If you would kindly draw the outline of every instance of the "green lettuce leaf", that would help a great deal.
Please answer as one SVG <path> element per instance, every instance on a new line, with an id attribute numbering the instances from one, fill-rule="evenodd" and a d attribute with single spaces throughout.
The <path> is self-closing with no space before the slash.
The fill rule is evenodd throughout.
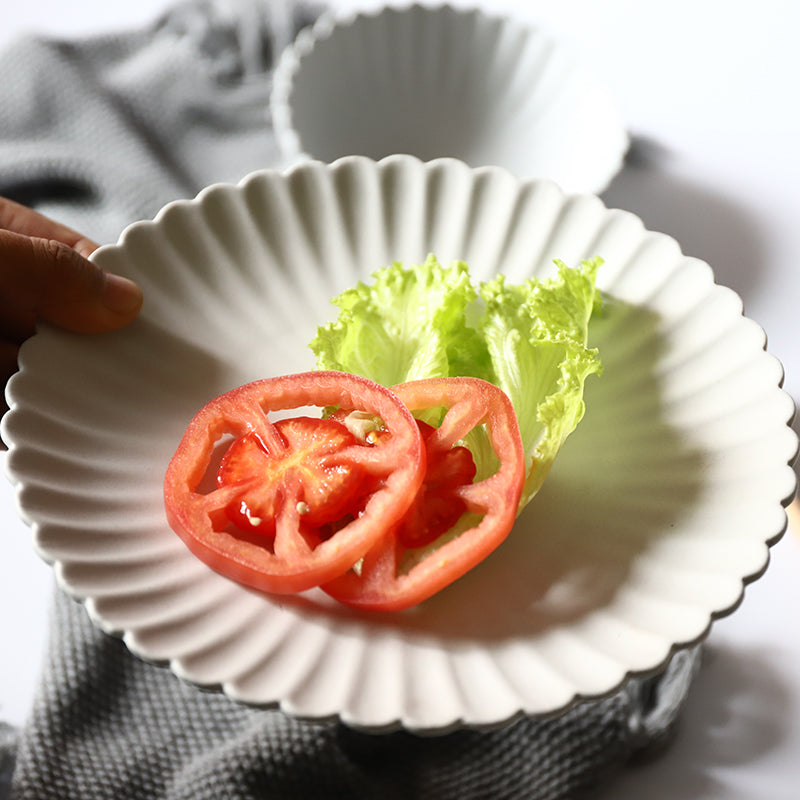
<path id="1" fill-rule="evenodd" d="M 547 279 L 532 278 L 512 285 L 501 275 L 474 288 L 466 264 L 457 260 L 445 268 L 430 254 L 424 264 L 407 267 L 397 262 L 374 273 L 372 284 L 359 283 L 331 301 L 341 310 L 336 321 L 320 328 L 310 346 L 317 357 L 317 367 L 359 374 L 387 386 L 423 378 L 465 375 L 485 379 L 505 390 L 515 407 L 527 459 L 526 481 L 520 509 L 537 493 L 565 439 L 584 415 L 583 386 L 588 375 L 602 371 L 598 353 L 587 345 L 589 319 L 601 302 L 594 283 L 601 258 L 585 261 L 574 269 L 557 260 L 558 275 Z M 486 437 L 477 432 L 465 442 L 473 451 L 479 476 L 491 469 L 495 459 Z"/>
<path id="2" fill-rule="evenodd" d="M 582 262 L 580 269 L 572 269 L 557 260 L 558 276 L 543 280 L 532 278 L 521 284 L 509 285 L 502 275 L 482 285 L 480 295 L 486 305 L 480 328 L 489 351 L 494 373 L 493 382 L 505 391 L 514 405 L 527 458 L 527 473 L 521 506 L 525 505 L 540 488 L 566 438 L 577 426 L 586 411 L 583 396 L 584 382 L 590 374 L 601 372 L 602 368 L 598 353 L 587 345 L 589 319 L 601 302 L 594 282 L 602 259 Z"/>
<path id="3" fill-rule="evenodd" d="M 450 361 L 479 359 L 482 346 L 476 331 L 468 327 L 465 320 L 465 310 L 478 298 L 465 263 L 456 262 L 444 269 L 432 255 L 423 264 L 407 270 L 398 262 L 373 274 L 374 281 L 368 286 L 361 282 L 331 300 L 340 310 L 337 320 L 319 329 L 310 346 L 317 356 L 317 368 L 334 369 L 361 375 L 387 386 L 411 380 L 450 374 Z M 475 353 L 462 353 L 473 344 L 477 348 Z"/>

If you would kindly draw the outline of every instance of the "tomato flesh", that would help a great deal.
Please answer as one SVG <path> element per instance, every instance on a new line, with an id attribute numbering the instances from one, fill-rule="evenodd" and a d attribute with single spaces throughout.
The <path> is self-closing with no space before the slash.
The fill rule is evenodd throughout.
<path id="1" fill-rule="evenodd" d="M 168 522 L 196 556 L 221 574 L 257 590 L 273 593 L 299 592 L 317 586 L 346 605 L 365 610 L 398 611 L 424 601 L 477 565 L 507 537 L 516 517 L 525 474 L 525 459 L 514 408 L 498 387 L 474 378 L 444 378 L 410 382 L 389 389 L 357 376 L 328 370 L 254 381 L 220 396 L 200 409 L 188 426 L 165 475 L 164 494 Z M 472 452 L 463 443 L 476 432 L 492 448 L 497 466 L 489 475 L 478 474 Z M 341 409 L 326 419 L 301 415 L 272 422 L 268 413 L 309 406 Z M 412 410 L 427 419 L 431 413 L 442 421 L 434 426 L 413 418 Z M 214 454 L 224 441 L 225 452 L 214 467 Z"/>
<path id="2" fill-rule="evenodd" d="M 494 385 L 474 378 L 443 378 L 415 381 L 393 387 L 394 392 L 411 411 L 420 411 L 443 406 L 446 410 L 442 423 L 425 437 L 426 458 L 435 465 L 431 478 L 425 478 L 433 486 L 434 508 L 452 501 L 454 509 L 464 509 L 476 519 L 463 530 L 417 551 L 415 535 L 426 541 L 428 533 L 411 531 L 413 514 L 426 514 L 413 504 L 407 516 L 367 552 L 358 571 L 351 570 L 321 587 L 340 602 L 355 608 L 376 611 L 399 611 L 422 602 L 465 574 L 493 551 L 508 535 L 516 518 L 525 475 L 525 457 L 515 412 L 507 395 Z M 463 438 L 476 428 L 483 428 L 499 463 L 496 472 L 477 480 L 467 479 L 470 470 L 453 470 L 448 460 Z M 436 485 L 437 470 L 441 467 L 452 479 Z M 424 488 L 416 494 L 424 509 Z M 403 566 L 410 555 L 414 564 L 409 568 Z"/>
<path id="3" fill-rule="evenodd" d="M 429 544 L 451 528 L 467 510 L 466 503 L 453 491 L 456 487 L 472 482 L 477 472 L 472 454 L 467 447 L 459 446 L 444 449 L 428 446 L 436 429 L 418 418 L 416 422 L 426 449 L 426 471 L 424 480 L 414 500 L 397 529 L 397 535 L 403 545 L 409 548 L 419 547 Z M 330 417 L 343 422 L 351 416 L 347 411 L 339 410 Z M 384 432 L 377 431 L 373 436 L 381 437 Z"/>
<path id="4" fill-rule="evenodd" d="M 341 463 L 327 463 L 328 459 L 345 448 L 355 448 L 360 443 L 345 426 L 331 419 L 318 419 L 303 416 L 276 421 L 276 441 L 270 446 L 254 432 L 247 433 L 235 440 L 226 451 L 217 473 L 217 484 L 220 488 L 240 484 L 247 487 L 236 501 L 225 507 L 229 518 L 240 530 L 275 536 L 276 521 L 286 504 L 294 503 L 304 525 L 318 527 L 332 524 L 359 509 L 364 494 L 374 487 L 368 471 L 354 458 Z M 262 478 L 253 485 L 250 478 L 259 474 Z"/>
<path id="5" fill-rule="evenodd" d="M 393 392 L 365 378 L 332 371 L 319 371 L 265 379 L 236 388 L 210 401 L 192 418 L 167 469 L 164 482 L 165 509 L 169 525 L 199 559 L 223 575 L 258 590 L 273 593 L 299 592 L 319 585 L 349 570 L 403 517 L 417 493 L 425 473 L 425 453 L 416 420 Z M 362 441 L 321 419 L 273 423 L 268 414 L 310 406 L 350 408 L 380 420 L 382 434 Z M 217 468 L 212 466 L 214 452 L 227 437 L 233 440 Z M 211 468 L 222 474 L 210 491 L 204 489 Z M 269 513 L 273 522 L 265 523 L 264 536 L 257 529 Z M 303 466 L 311 453 L 312 470 Z"/>
<path id="6" fill-rule="evenodd" d="M 414 502 L 399 525 L 396 534 L 400 543 L 407 548 L 421 547 L 430 544 L 454 526 L 467 510 L 467 504 L 456 492 L 457 487 L 472 483 L 476 473 L 474 459 L 468 448 L 463 446 L 455 446 L 448 449 L 432 448 L 427 452 L 427 469 L 425 478 Z M 423 421 L 417 421 L 423 440 L 427 447 L 436 428 Z"/>

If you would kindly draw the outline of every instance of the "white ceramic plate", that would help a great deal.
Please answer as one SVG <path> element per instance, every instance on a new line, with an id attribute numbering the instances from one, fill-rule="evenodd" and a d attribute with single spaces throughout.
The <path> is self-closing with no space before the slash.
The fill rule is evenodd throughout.
<path id="1" fill-rule="evenodd" d="M 274 73 L 271 104 L 273 126 L 281 152 L 289 163 L 307 157 L 329 162 L 354 153 L 376 158 L 403 152 L 428 160 L 441 156 L 456 157 L 473 166 L 499 165 L 523 178 L 551 178 L 567 192 L 602 192 L 621 167 L 629 139 L 610 90 L 570 44 L 533 25 L 478 9 L 458 9 L 445 5 L 404 4 L 370 11 L 323 15 L 282 52 Z"/>
<path id="2" fill-rule="evenodd" d="M 501 169 L 472 170 L 460 161 L 392 157 L 381 162 L 352 157 L 328 166 L 313 161 L 284 174 L 266 171 L 166 207 L 154 221 L 136 223 L 94 257 L 101 266 L 135 277 L 145 290 L 145 308 L 133 326 L 109 335 L 87 337 L 45 328 L 22 347 L 20 371 L 7 387 L 11 410 L 3 420 L 8 469 L 39 554 L 54 565 L 60 586 L 84 603 L 98 627 L 122 636 L 134 654 L 169 665 L 177 675 L 250 704 L 278 705 L 289 714 L 312 718 L 337 717 L 360 729 L 379 730 L 400 726 L 420 731 L 497 725 L 519 713 L 555 713 L 578 699 L 612 692 L 631 674 L 661 669 L 676 647 L 702 639 L 713 619 L 737 607 L 746 583 L 761 573 L 786 521 L 783 504 L 794 490 L 792 403 L 780 388 L 782 366 L 766 352 L 763 330 L 743 316 L 738 295 L 714 283 L 709 265 L 683 255 L 674 239 L 649 231 L 630 213 L 608 209 L 594 196 L 567 196 L 551 182 L 520 182 Z M 308 341 L 333 312 L 328 298 L 394 259 L 417 263 L 431 250 L 443 261 L 465 258 L 479 280 L 501 269 L 511 280 L 550 272 L 555 256 L 570 263 L 599 254 L 607 260 L 598 280 L 608 299 L 604 313 L 591 324 L 591 342 L 601 349 L 606 373 L 587 382 L 587 416 L 566 444 L 544 487 L 501 548 L 467 577 L 413 611 L 392 615 L 354 613 L 315 591 L 298 598 L 260 596 L 220 576 L 195 559 L 167 526 L 162 503 L 163 472 L 191 416 L 209 398 L 252 379 L 313 367 Z"/>

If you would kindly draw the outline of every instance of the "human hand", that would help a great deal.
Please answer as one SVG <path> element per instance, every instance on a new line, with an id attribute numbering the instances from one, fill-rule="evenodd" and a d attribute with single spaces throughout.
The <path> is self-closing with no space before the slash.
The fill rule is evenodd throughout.
<path id="1" fill-rule="evenodd" d="M 37 319 L 45 320 L 66 329 L 82 333 L 99 333 L 123 327 L 135 318 L 141 308 L 142 294 L 136 283 L 104 271 L 86 258 L 99 246 L 78 233 L 22 205 L 0 197 L 0 372 L 1 390 L 17 368 L 17 355 L 20 344 L 34 332 Z M 6 409 L 1 402 L 0 412 Z"/>

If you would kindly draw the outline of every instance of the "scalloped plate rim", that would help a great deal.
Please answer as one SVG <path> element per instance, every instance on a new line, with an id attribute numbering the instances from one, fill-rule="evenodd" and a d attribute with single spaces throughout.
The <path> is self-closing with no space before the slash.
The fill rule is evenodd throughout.
<path id="1" fill-rule="evenodd" d="M 121 248 L 132 230 L 142 226 L 157 227 L 170 207 L 186 205 L 201 205 L 209 193 L 223 187 L 230 189 L 241 188 L 250 181 L 266 173 L 277 179 L 287 178 L 309 169 L 336 170 L 353 164 L 372 165 L 379 170 L 391 164 L 413 164 L 415 169 L 424 167 L 426 173 L 433 169 L 464 168 L 472 174 L 491 172 L 503 173 L 517 181 L 507 169 L 493 166 L 470 168 L 457 159 L 447 158 L 424 162 L 411 156 L 390 156 L 375 162 L 360 156 L 347 156 L 329 165 L 318 162 L 306 162 L 294 165 L 286 170 L 270 169 L 254 171 L 235 184 L 231 183 L 215 184 L 204 189 L 194 198 L 177 200 L 164 206 L 152 220 L 137 221 L 126 227 L 116 244 L 108 245 L 100 250 Z M 741 589 L 737 598 L 726 607 L 712 612 L 705 630 L 691 640 L 673 643 L 666 659 L 648 669 L 627 670 L 623 679 L 601 695 L 576 692 L 568 705 L 557 710 L 560 711 L 582 701 L 612 694 L 631 678 L 658 673 L 677 651 L 697 644 L 706 637 L 714 621 L 733 612 L 743 600 L 746 587 L 761 576 L 768 567 L 771 547 L 780 540 L 786 529 L 786 514 L 783 527 L 765 540 L 765 557 L 762 565 L 741 577 Z M 119 637 L 137 657 L 163 667 L 168 666 L 181 680 L 204 690 L 222 691 L 230 696 L 230 689 L 225 689 L 225 683 L 198 683 L 179 674 L 180 659 L 151 659 L 145 649 L 136 646 L 134 630 L 116 630 L 94 609 L 92 598 L 79 594 L 59 579 L 59 583 L 74 600 L 83 604 L 94 624 L 109 634 Z M 485 728 L 504 724 L 520 714 L 531 715 L 521 707 L 515 714 L 488 725 L 475 725 L 458 718 L 435 728 L 418 728 L 410 721 L 399 717 L 389 724 L 364 729 L 376 731 L 403 728 L 413 731 L 430 731 L 441 732 L 462 727 Z M 11 454 L 22 445 L 14 439 L 13 422 L 18 405 L 14 395 L 14 387 L 18 379 L 15 375 L 9 382 L 5 393 L 11 410 L 0 423 L 0 430 Z M 25 480 L 15 473 L 6 458 L 5 472 L 14 487 L 15 500 L 20 516 L 36 535 L 41 526 L 26 510 L 20 499 Z M 57 575 L 64 559 L 49 559 L 46 552 L 36 547 L 39 556 L 53 566 Z M 784 508 L 792 500 L 794 486 L 780 502 Z M 518 183 L 552 184 L 552 180 L 530 179 Z M 783 368 L 779 360 L 765 350 L 763 354 L 777 364 L 782 374 Z M 359 727 L 357 720 L 345 720 L 345 714 L 334 714 L 354 727 Z M 285 709 L 286 700 L 264 705 Z M 552 711 L 531 714 L 535 716 L 551 716 Z M 625 211 L 623 213 L 641 222 L 635 214 Z M 23 367 L 20 375 L 24 370 L 24 350 L 29 346 L 27 342 L 23 346 Z M 30 341 L 39 341 L 42 335 L 36 334 Z M 658 234 L 670 239 L 679 246 L 676 240 L 666 234 Z M 245 698 L 236 701 L 251 704 Z M 795 436 L 795 456 L 797 452 L 797 441 Z"/>

